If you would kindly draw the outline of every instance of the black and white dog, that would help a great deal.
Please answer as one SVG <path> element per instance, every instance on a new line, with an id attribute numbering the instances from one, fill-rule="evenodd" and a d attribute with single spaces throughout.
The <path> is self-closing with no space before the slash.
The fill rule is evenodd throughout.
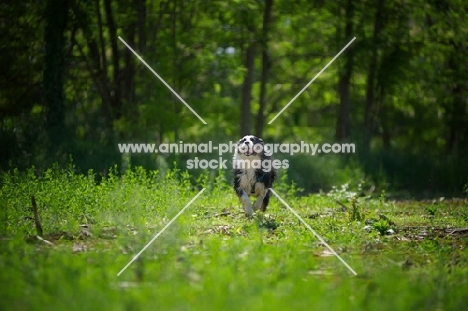
<path id="1" fill-rule="evenodd" d="M 262 139 L 251 135 L 247 135 L 238 141 L 233 161 L 234 172 L 234 190 L 242 203 L 246 216 L 251 216 L 254 210 L 260 209 L 263 213 L 265 211 L 269 201 L 271 191 L 269 190 L 276 178 L 276 172 L 272 165 L 271 153 L 266 148 Z M 252 208 L 249 196 L 255 196 L 257 199 Z"/>

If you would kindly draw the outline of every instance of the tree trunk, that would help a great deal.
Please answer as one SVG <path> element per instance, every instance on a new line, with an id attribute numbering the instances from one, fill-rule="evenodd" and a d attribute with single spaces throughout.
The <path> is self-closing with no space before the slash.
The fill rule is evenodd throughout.
<path id="1" fill-rule="evenodd" d="M 69 0 L 48 0 L 45 9 L 45 19 L 44 44 L 45 53 L 44 58 L 43 81 L 44 98 L 46 110 L 46 126 L 52 146 L 51 152 L 58 151 L 60 145 L 67 139 L 65 124 L 65 108 L 64 81 L 65 61 L 64 57 L 65 47 L 65 32 L 67 27 L 69 4 Z"/>
<path id="2" fill-rule="evenodd" d="M 181 85 L 179 78 L 181 71 L 179 55 L 180 54 L 177 45 L 177 23 L 178 13 L 177 8 L 178 4 L 177 0 L 174 0 L 173 3 L 172 19 L 171 30 L 173 55 L 172 72 L 173 79 L 173 83 L 172 87 L 179 92 L 181 91 Z M 180 101 L 176 96 L 171 94 L 174 105 L 174 114 L 178 116 L 180 115 L 182 109 L 181 107 L 182 103 Z M 174 122 L 173 126 L 174 140 L 177 141 L 179 140 L 179 133 L 178 126 L 180 122 Z M 182 12 L 183 8 L 179 8 L 179 12 Z"/>
<path id="3" fill-rule="evenodd" d="M 139 52 L 144 55 L 146 51 L 146 1 L 144 0 L 135 0 L 135 2 L 137 13 L 138 45 Z"/>
<path id="4" fill-rule="evenodd" d="M 124 74 L 122 78 L 123 83 L 121 84 L 123 92 L 122 97 L 125 101 L 122 113 L 130 117 L 135 122 L 137 122 L 136 113 L 137 110 L 135 106 L 135 57 L 130 50 L 126 49 L 124 55 L 124 59 L 125 69 L 121 72 Z M 128 26 L 128 31 L 126 34 L 127 41 L 130 46 L 135 47 L 135 30 L 136 26 L 134 22 Z"/>
<path id="5" fill-rule="evenodd" d="M 263 132 L 264 124 L 265 120 L 264 113 L 266 105 L 266 85 L 268 81 L 271 67 L 271 63 L 268 51 L 268 43 L 269 29 L 271 21 L 271 15 L 273 0 L 266 0 L 265 3 L 263 18 L 262 41 L 262 70 L 260 91 L 259 108 L 257 113 L 256 128 L 256 136 L 261 137 Z"/>
<path id="6" fill-rule="evenodd" d="M 119 53 L 117 40 L 118 40 L 117 32 L 117 28 L 113 14 L 110 0 L 104 0 L 104 7 L 106 15 L 107 24 L 109 29 L 109 38 L 111 45 L 112 56 L 113 72 L 113 84 L 111 88 L 112 101 L 114 117 L 116 119 L 120 119 L 122 115 L 121 85 L 120 76 Z"/>
<path id="7" fill-rule="evenodd" d="M 340 77 L 339 82 L 340 104 L 338 113 L 335 134 L 336 141 L 344 141 L 348 139 L 350 134 L 350 117 L 351 109 L 350 88 L 350 84 L 352 75 L 353 61 L 353 49 L 351 46 L 345 56 L 345 67 Z M 354 13 L 354 8 L 352 0 L 347 1 L 346 16 L 345 37 L 347 41 L 353 36 L 353 23 L 352 21 Z"/>
<path id="8" fill-rule="evenodd" d="M 462 139 L 460 134 L 464 129 L 466 125 L 463 121 L 465 115 L 465 111 L 463 101 L 462 87 L 459 83 L 455 83 L 452 88 L 452 97 L 451 104 L 448 110 L 448 135 L 446 141 L 446 150 L 447 154 L 458 154 L 461 150 L 461 146 L 460 142 Z"/>
<path id="9" fill-rule="evenodd" d="M 253 42 L 247 47 L 245 61 L 245 66 L 247 70 L 244 79 L 242 90 L 241 117 L 240 115 L 240 128 L 241 136 L 243 136 L 251 134 L 251 96 L 252 88 L 254 77 L 253 73 L 254 73 L 255 46 L 255 45 Z"/>
<path id="10" fill-rule="evenodd" d="M 383 19 L 383 0 L 378 0 L 376 6 L 373 36 L 373 47 L 367 77 L 366 100 L 364 126 L 365 130 L 364 137 L 364 149 L 367 153 L 370 149 L 370 144 L 373 134 L 375 122 L 375 116 L 374 116 L 376 97 L 375 92 L 377 84 L 376 81 L 376 74 L 380 39 L 378 39 L 383 28 L 382 17 Z"/>
<path id="11" fill-rule="evenodd" d="M 101 94 L 102 110 L 105 120 L 106 126 L 108 129 L 112 129 L 112 107 L 110 89 L 109 91 L 108 65 L 106 53 L 106 42 L 104 39 L 104 32 L 101 12 L 100 5 L 100 0 L 95 0 L 97 20 L 98 20 L 99 38 L 99 43 L 100 47 L 99 52 L 96 51 L 94 59 L 95 59 L 95 63 L 99 64 L 98 71 L 99 69 L 99 76 L 98 86 Z M 91 56 L 93 56 L 92 49 L 90 49 Z M 98 55 L 98 54 L 100 53 L 100 59 Z M 99 58 L 101 62 L 98 62 Z M 99 85 L 100 80 L 100 87 Z"/>
<path id="12" fill-rule="evenodd" d="M 136 28 L 137 40 L 138 53 L 144 57 L 146 54 L 146 0 L 134 0 L 134 3 L 137 14 Z M 134 108 L 132 111 L 132 116 L 136 123 L 138 117 L 137 102 L 135 85 L 140 77 L 142 77 L 142 71 L 148 69 L 143 66 L 139 66 L 135 64 L 136 61 L 134 57 L 133 60 L 134 60 L 132 69 L 133 79 L 134 84 L 132 90 L 133 101 Z M 147 92 L 145 95 L 149 94 Z"/>

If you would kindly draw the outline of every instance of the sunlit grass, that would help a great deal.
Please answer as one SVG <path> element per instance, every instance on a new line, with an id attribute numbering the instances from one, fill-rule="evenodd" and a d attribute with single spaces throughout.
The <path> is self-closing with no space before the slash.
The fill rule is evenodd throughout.
<path id="1" fill-rule="evenodd" d="M 467 231 L 460 230 L 468 227 L 468 203 L 462 200 L 390 202 L 383 195 L 375 198 L 357 196 L 360 191 L 341 185 L 329 193 L 301 197 L 284 179 L 274 186 L 276 190 L 343 258 L 359 275 L 355 277 L 274 197 L 266 214 L 259 214 L 250 219 L 244 217 L 236 197 L 222 174 L 218 177 L 202 176 L 193 187 L 189 175 L 176 169 L 171 170 L 165 175 L 136 168 L 120 178 L 113 172 L 97 185 L 93 174 L 76 176 L 71 167 L 67 170 L 52 169 L 37 177 L 32 169 L 27 175 L 14 171 L 3 176 L 1 191 L 0 266 L 0 306 L 2 310 L 222 310 L 330 310 L 438 310 L 463 309 L 466 305 L 468 289 L 468 270 Z M 116 275 L 196 194 L 203 186 L 206 190 L 121 276 Z M 43 238 L 51 242 L 53 246 L 34 238 L 36 233 L 31 208 L 31 195 L 35 195 L 44 232 Z M 395 230 L 392 235 L 380 229 L 384 225 Z"/>

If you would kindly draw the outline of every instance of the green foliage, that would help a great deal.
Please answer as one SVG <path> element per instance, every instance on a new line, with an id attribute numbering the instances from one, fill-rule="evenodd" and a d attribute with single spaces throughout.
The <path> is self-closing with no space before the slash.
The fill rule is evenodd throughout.
<path id="1" fill-rule="evenodd" d="M 433 204 L 434 205 L 428 205 L 426 208 L 426 210 L 430 216 L 435 216 L 438 209 L 437 205 Z"/>
<path id="2" fill-rule="evenodd" d="M 259 213 L 252 219 L 246 218 L 230 185 L 226 182 L 222 171 L 212 178 L 207 172 L 200 179 L 208 189 L 118 277 L 117 274 L 200 190 L 192 186 L 190 175 L 175 165 L 163 175 L 157 171 L 134 167 L 119 175 L 119 167 L 114 167 L 97 183 L 95 173 L 79 174 L 70 163 L 67 169 L 60 169 L 57 165 L 42 172 L 32 168 L 25 172 L 13 169 L 2 176 L 0 191 L 0 270 L 0 283 L 9 285 L 0 290 L 0 309 L 19 309 L 80 310 L 87 309 L 118 310 L 130 307 L 141 310 L 168 309 L 186 309 L 197 310 L 253 308 L 257 310 L 286 309 L 306 309 L 312 304 L 318 308 L 331 310 L 358 309 L 400 310 L 405 309 L 463 309 L 466 303 L 468 260 L 463 232 L 444 232 L 447 227 L 466 228 L 468 223 L 466 202 L 445 200 L 437 203 L 438 210 L 431 221 L 431 231 L 427 231 L 427 204 L 410 201 L 388 205 L 382 192 L 380 198 L 361 201 L 349 185 L 336 188 L 327 195 L 297 196 L 297 187 L 287 185 L 287 176 L 283 175 L 275 188 L 303 219 L 336 250 L 345 261 L 358 273 L 358 277 L 351 277 L 348 270 L 329 254 L 319 242 L 290 211 L 273 201 L 266 214 Z M 374 207 L 394 219 L 402 233 L 388 235 L 387 230 L 395 227 L 383 216 L 372 224 L 373 232 L 365 231 L 360 221 L 349 222 L 349 214 L 339 211 L 325 212 L 325 208 L 336 205 L 335 199 L 347 198 L 362 212 L 364 204 L 374 217 Z M 53 245 L 34 238 L 30 195 L 35 195 L 45 238 Z M 35 292 L 25 300 L 24 292 Z"/>
<path id="3" fill-rule="evenodd" d="M 351 203 L 350 220 L 353 221 L 360 221 L 364 220 L 364 216 L 365 218 L 363 211 L 361 211 L 361 207 L 359 205 L 357 197 L 352 197 L 351 199 Z"/>
<path id="4" fill-rule="evenodd" d="M 298 188 L 296 183 L 289 178 L 287 172 L 285 171 L 281 171 L 279 172 L 277 180 L 275 184 L 275 189 L 277 189 L 280 193 L 285 195 L 288 197 L 294 197 L 298 195 L 305 190 L 301 188 Z"/>
<path id="5" fill-rule="evenodd" d="M 374 222 L 372 226 L 376 230 L 381 234 L 379 235 L 385 235 L 390 228 L 390 226 L 387 220 L 383 219 L 379 219 L 378 221 Z"/>
<path id="6" fill-rule="evenodd" d="M 468 172 L 467 159 L 468 115 L 465 107 L 467 72 L 459 63 L 467 58 L 467 5 L 461 1 L 425 3 L 415 0 L 405 2 L 361 1 L 310 2 L 301 0 L 272 2 L 269 20 L 265 11 L 271 1 L 235 1 L 231 4 L 220 1 L 138 1 L 133 4 L 127 1 L 57 1 L 64 6 L 54 6 L 55 1 L 27 1 L 5 5 L 0 21 L 2 54 L 0 80 L 0 145 L 0 168 L 3 173 L 13 166 L 25 170 L 33 165 L 42 170 L 57 161 L 65 168 L 69 154 L 73 154 L 78 171 L 85 172 L 92 168 L 99 179 L 112 164 L 125 170 L 126 166 L 141 166 L 165 174 L 165 163 L 182 162 L 193 155 L 120 154 L 116 145 L 125 142 L 222 142 L 238 139 L 242 98 L 252 98 L 246 113 L 251 115 L 254 130 L 257 126 L 267 142 L 284 142 L 331 143 L 338 139 L 336 131 L 341 122 L 349 129 L 345 140 L 356 144 L 357 153 L 352 155 L 285 156 L 291 163 L 288 174 L 305 193 L 330 190 L 332 186 L 363 179 L 381 189 L 415 192 L 422 196 L 461 195 Z M 272 125 L 267 124 L 332 58 L 350 40 L 349 35 L 358 39 L 308 87 Z M 120 35 L 208 124 L 203 124 L 119 40 Z M 252 91 L 245 95 L 246 51 L 251 44 L 255 49 L 252 76 Z M 350 97 L 345 123 L 339 117 L 339 108 Z M 262 87 L 265 91 L 265 110 L 260 112 Z M 215 173 L 207 177 L 205 185 L 215 177 Z M 343 82 L 349 70 L 349 83 Z"/>

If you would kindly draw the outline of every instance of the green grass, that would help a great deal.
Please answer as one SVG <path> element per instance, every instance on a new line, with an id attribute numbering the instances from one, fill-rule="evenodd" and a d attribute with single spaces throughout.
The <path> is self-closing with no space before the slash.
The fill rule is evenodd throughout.
<path id="1" fill-rule="evenodd" d="M 37 176 L 32 168 L 26 175 L 14 170 L 3 176 L 0 195 L 0 309 L 7 310 L 312 310 L 463 310 L 468 300 L 468 231 L 452 231 L 447 228 L 468 228 L 468 202 L 461 200 L 389 202 L 384 195 L 376 198 L 360 197 L 345 184 L 328 193 L 300 196 L 297 189 L 286 184 L 284 175 L 274 188 L 292 208 L 296 210 L 342 257 L 359 275 L 354 276 L 274 197 L 266 214 L 258 214 L 249 219 L 244 216 L 230 185 L 221 173 L 217 178 L 205 173 L 195 183 L 187 173 L 173 169 L 164 174 L 137 168 L 118 178 L 114 170 L 98 185 L 91 171 L 87 176 L 74 174 L 73 167 L 63 171 L 55 167 Z M 120 276 L 116 275 L 196 194 L 203 186 L 207 190 Z M 35 195 L 44 232 L 43 237 L 54 245 L 37 240 L 31 205 L 31 195 Z M 386 235 L 388 229 L 394 230 L 394 234 Z"/>

